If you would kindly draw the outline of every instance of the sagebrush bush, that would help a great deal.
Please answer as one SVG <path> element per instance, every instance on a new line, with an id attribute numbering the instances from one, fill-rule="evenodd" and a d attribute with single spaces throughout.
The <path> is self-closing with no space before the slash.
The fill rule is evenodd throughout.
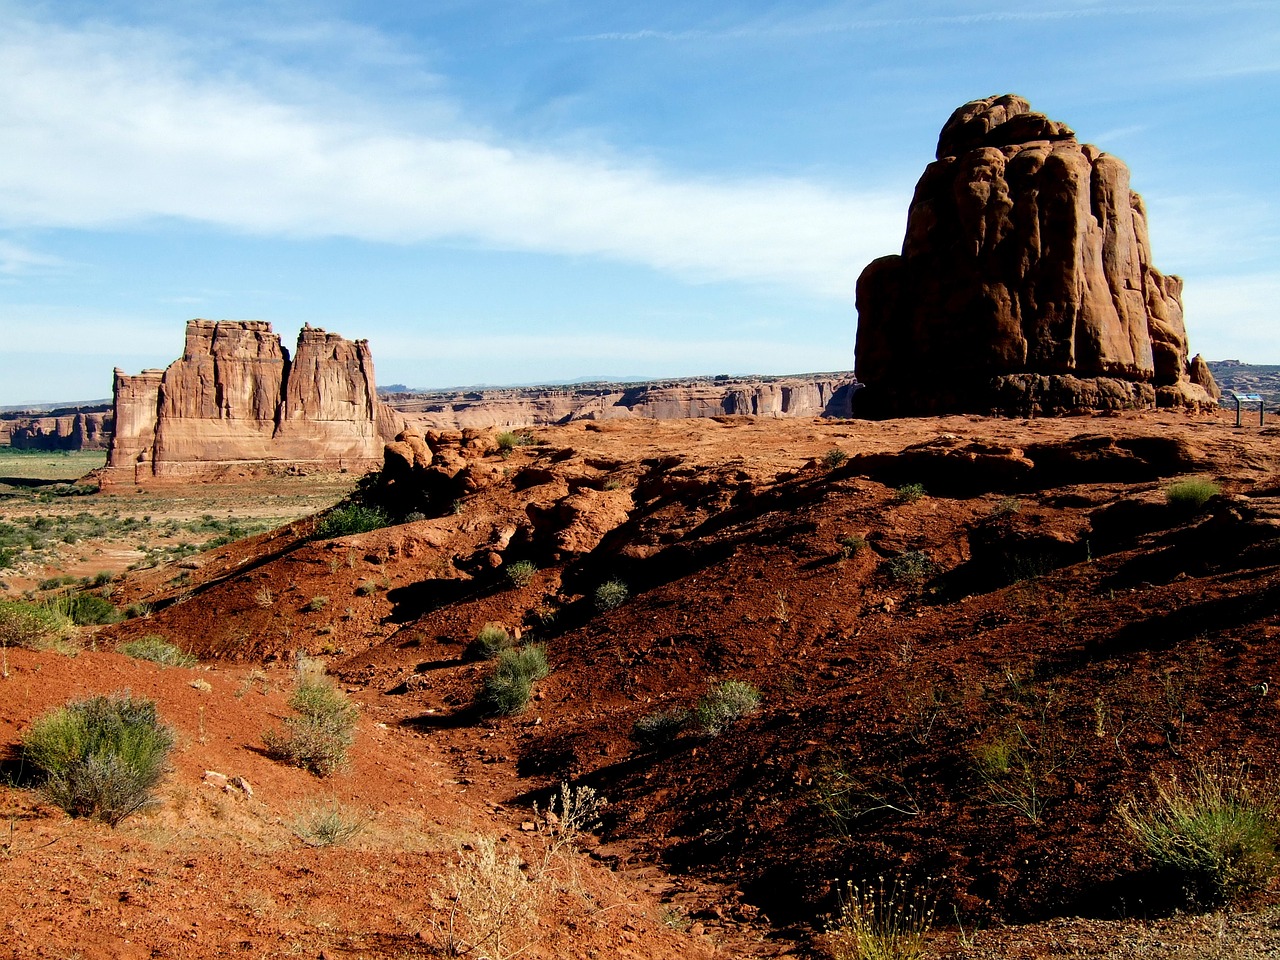
<path id="1" fill-rule="evenodd" d="M 912 503 L 920 499 L 926 495 L 926 491 L 923 485 L 919 483 L 911 483 L 896 488 L 893 499 L 895 503 L 902 504 Z"/>
<path id="2" fill-rule="evenodd" d="M 490 660 L 495 658 L 504 650 L 511 648 L 514 644 L 511 634 L 502 625 L 495 623 L 486 623 L 477 633 L 475 637 L 468 646 L 467 653 L 471 658 Z"/>
<path id="3" fill-rule="evenodd" d="M 1221 493 L 1221 488 L 1213 482 L 1202 479 L 1188 479 L 1173 483 L 1166 490 L 1166 499 L 1169 505 L 1177 509 L 1191 512 L 1200 510 L 1211 498 Z"/>
<path id="4" fill-rule="evenodd" d="M 389 522 L 386 512 L 379 507 L 356 503 L 347 503 L 331 509 L 316 525 L 314 536 L 318 539 L 328 539 L 367 532 L 387 526 Z"/>
<path id="5" fill-rule="evenodd" d="M 14 646 L 34 650 L 53 650 L 63 653 L 73 653 L 75 649 L 71 641 L 75 634 L 74 625 L 66 615 L 58 610 L 47 606 L 19 601 L 0 600 L 0 646 Z"/>
<path id="6" fill-rule="evenodd" d="M 838 448 L 832 448 L 825 453 L 822 458 L 823 465 L 829 469 L 834 469 L 839 467 L 848 461 L 848 454 L 844 451 Z"/>
<path id="7" fill-rule="evenodd" d="M 912 588 L 918 588 L 938 573 L 938 567 L 925 551 L 909 551 L 886 561 L 883 567 L 889 579 L 895 583 Z"/>
<path id="8" fill-rule="evenodd" d="M 622 605 L 629 599 L 630 593 L 626 583 L 617 579 L 612 579 L 599 585 L 594 594 L 594 604 L 599 611 L 606 611 L 614 609 Z"/>
<path id="9" fill-rule="evenodd" d="M 714 685 L 704 694 L 695 707 L 694 720 L 705 735 L 716 736 L 737 721 L 758 712 L 761 702 L 760 693 L 754 685 L 742 681 L 728 680 Z"/>
<path id="10" fill-rule="evenodd" d="M 284 729 L 271 730 L 263 735 L 268 751 L 278 758 L 322 777 L 330 775 L 346 763 L 347 753 L 354 742 L 358 710 L 324 675 L 308 675 L 304 673 L 288 703 L 297 715 L 284 720 Z"/>
<path id="11" fill-rule="evenodd" d="M 68 704 L 38 718 L 23 736 L 23 757 L 41 773 L 40 791 L 70 815 L 97 818 L 113 826 L 153 802 L 153 791 L 166 771 L 168 756 L 174 744 L 174 731 L 159 722 L 154 702 L 133 697 L 127 692 L 110 696 L 98 696 Z"/>
<path id="12" fill-rule="evenodd" d="M 485 712 L 502 715 L 510 715 L 523 711 L 531 696 L 533 683 L 549 675 L 550 669 L 543 648 L 537 644 L 525 647 L 508 649 L 500 652 L 491 671 L 485 678 L 479 698 L 480 706 Z"/>
<path id="13" fill-rule="evenodd" d="M 164 666 L 191 667 L 198 662 L 196 657 L 158 635 L 148 635 L 136 640 L 125 642 L 116 647 L 117 652 L 130 657 L 154 662 Z"/>
<path id="14" fill-rule="evenodd" d="M 116 623 L 123 619 L 123 614 L 107 599 L 97 594 L 88 592 L 77 592 L 58 598 L 54 604 L 55 608 L 77 625 L 100 625 Z"/>
<path id="15" fill-rule="evenodd" d="M 532 582 L 537 572 L 537 567 L 532 561 L 520 560 L 507 565 L 505 571 L 506 580 L 515 587 L 523 587 Z"/>
<path id="16" fill-rule="evenodd" d="M 632 738 L 639 745 L 649 748 L 656 748 L 672 742 L 688 727 L 691 719 L 690 711 L 681 707 L 647 714 L 637 719 L 633 725 Z"/>
<path id="17" fill-rule="evenodd" d="M 1280 870 L 1280 798 L 1275 783 L 1256 781 L 1243 769 L 1197 768 L 1186 778 L 1154 779 L 1146 797 L 1128 799 L 1119 809 L 1120 819 L 1134 843 L 1158 869 L 1180 879 L 1188 901 L 1197 906 L 1216 907 L 1263 888 Z"/>

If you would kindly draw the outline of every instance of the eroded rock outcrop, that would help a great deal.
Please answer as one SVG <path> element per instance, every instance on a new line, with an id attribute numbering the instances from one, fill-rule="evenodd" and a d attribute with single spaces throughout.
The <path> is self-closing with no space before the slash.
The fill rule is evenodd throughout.
<path id="1" fill-rule="evenodd" d="M 270 463 L 290 467 L 364 470 L 379 465 L 384 442 L 401 427 L 397 417 L 376 400 L 372 358 L 366 341 L 352 341 L 307 325 L 300 334 L 294 359 L 265 321 L 188 321 L 184 356 L 162 370 L 146 370 L 135 377 L 115 370 L 114 405 L 115 429 L 103 482 L 107 484 L 223 478 Z"/>
<path id="2" fill-rule="evenodd" d="M 8 445 L 18 449 L 67 451 L 76 450 L 107 450 L 111 433 L 111 414 L 103 409 L 63 413 L 55 411 L 45 416 L 7 417 L 0 421 L 0 446 Z"/>
<path id="3" fill-rule="evenodd" d="M 1181 302 L 1182 279 L 1160 273 L 1152 264 L 1145 207 L 1130 185 L 1125 163 L 1077 139 L 1070 127 L 1032 111 L 1026 99 L 1008 95 L 971 102 L 956 110 L 941 131 L 936 157 L 915 187 L 902 253 L 873 261 L 858 278 L 856 374 L 864 388 L 856 398 L 856 415 L 874 417 L 970 412 L 1021 415 L 1068 413 L 1088 409 L 1211 405 L 1218 391 L 1203 361 L 1190 360 Z"/>

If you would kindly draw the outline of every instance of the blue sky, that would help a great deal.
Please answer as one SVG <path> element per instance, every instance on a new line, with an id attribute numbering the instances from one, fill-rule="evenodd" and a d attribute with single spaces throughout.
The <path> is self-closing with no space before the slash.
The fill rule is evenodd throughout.
<path id="1" fill-rule="evenodd" d="M 268 319 L 290 347 L 303 322 L 371 341 L 379 382 L 424 386 L 852 368 L 855 278 L 871 258 L 899 250 L 911 191 L 951 110 L 970 99 L 1012 91 L 1127 163 L 1147 204 L 1156 266 L 1183 276 L 1191 347 L 1208 358 L 1280 363 L 1280 220 L 1276 134 L 1280 88 L 1280 2 L 853 2 L 584 3 L 580 0 L 436 0 L 432 2 L 15 2 L 0 0 L 0 405 L 108 397 L 112 370 L 162 366 L 180 354 L 185 319 Z"/>

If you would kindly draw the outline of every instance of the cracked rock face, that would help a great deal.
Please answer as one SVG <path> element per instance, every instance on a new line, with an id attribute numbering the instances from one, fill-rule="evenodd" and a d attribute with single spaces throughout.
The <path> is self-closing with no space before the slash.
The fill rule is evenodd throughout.
<path id="1" fill-rule="evenodd" d="M 911 204 L 902 253 L 874 260 L 858 278 L 856 372 L 863 385 L 855 407 L 858 416 L 881 417 L 967 412 L 1025 415 L 1137 407 L 1211 405 L 1218 390 L 1202 361 L 1189 359 L 1179 277 L 1162 275 L 1152 264 L 1145 209 L 1140 196 L 1129 188 L 1129 170 L 1122 161 L 1078 140 L 1070 127 L 1032 111 L 1026 99 L 1007 95 L 972 102 L 957 109 L 942 129 L 935 159 L 920 178 Z"/>

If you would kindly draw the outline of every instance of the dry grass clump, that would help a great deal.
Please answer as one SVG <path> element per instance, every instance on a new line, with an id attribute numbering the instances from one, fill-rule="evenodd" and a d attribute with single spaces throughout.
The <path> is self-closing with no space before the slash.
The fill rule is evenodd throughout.
<path id="1" fill-rule="evenodd" d="M 709 736 L 716 736 L 741 719 L 758 712 L 761 702 L 760 693 L 754 685 L 743 681 L 729 680 L 712 686 L 699 701 L 694 710 L 694 720 L 703 733 Z"/>
<path id="2" fill-rule="evenodd" d="M 304 843 L 314 847 L 329 847 L 343 844 L 361 834 L 368 825 L 368 817 L 336 802 L 314 804 L 300 814 L 294 821 L 293 831 Z"/>
<path id="3" fill-rule="evenodd" d="M 1202 509 L 1211 498 L 1221 493 L 1221 488 L 1215 483 L 1202 479 L 1188 479 L 1173 483 L 1166 490 L 1166 499 L 1169 505 L 1177 509 L 1193 512 Z"/>
<path id="4" fill-rule="evenodd" d="M 500 624 L 490 622 L 485 624 L 478 632 L 467 648 L 467 656 L 477 659 L 490 660 L 495 658 L 503 651 L 511 648 L 514 644 L 514 640 L 508 630 Z"/>
<path id="5" fill-rule="evenodd" d="M 448 902 L 443 921 L 436 924 L 443 956 L 474 956 L 505 960 L 526 951 L 537 938 L 538 916 L 544 888 L 525 872 L 519 852 L 502 849 L 492 837 L 476 836 L 468 842 L 446 874 Z"/>
<path id="6" fill-rule="evenodd" d="M 157 635 L 148 635 L 138 639 L 119 644 L 116 648 L 118 653 L 134 658 L 154 662 L 162 666 L 191 667 L 198 663 L 198 658 Z"/>
<path id="7" fill-rule="evenodd" d="M 888 885 L 882 876 L 875 884 L 859 886 L 850 882 L 842 893 L 840 912 L 827 929 L 825 941 L 832 960 L 921 960 L 926 954 L 925 940 L 935 920 L 935 907 L 928 897 L 915 890 L 909 891 L 900 880 Z"/>
<path id="8" fill-rule="evenodd" d="M 1211 907 L 1226 904 L 1263 888 L 1280 870 L 1280 803 L 1274 783 L 1254 780 L 1243 767 L 1206 769 L 1197 767 L 1188 778 L 1154 779 L 1146 797 L 1128 799 L 1119 807 L 1119 816 L 1132 841 L 1158 869 L 1180 880 L 1187 899 L 1193 905 Z"/>

